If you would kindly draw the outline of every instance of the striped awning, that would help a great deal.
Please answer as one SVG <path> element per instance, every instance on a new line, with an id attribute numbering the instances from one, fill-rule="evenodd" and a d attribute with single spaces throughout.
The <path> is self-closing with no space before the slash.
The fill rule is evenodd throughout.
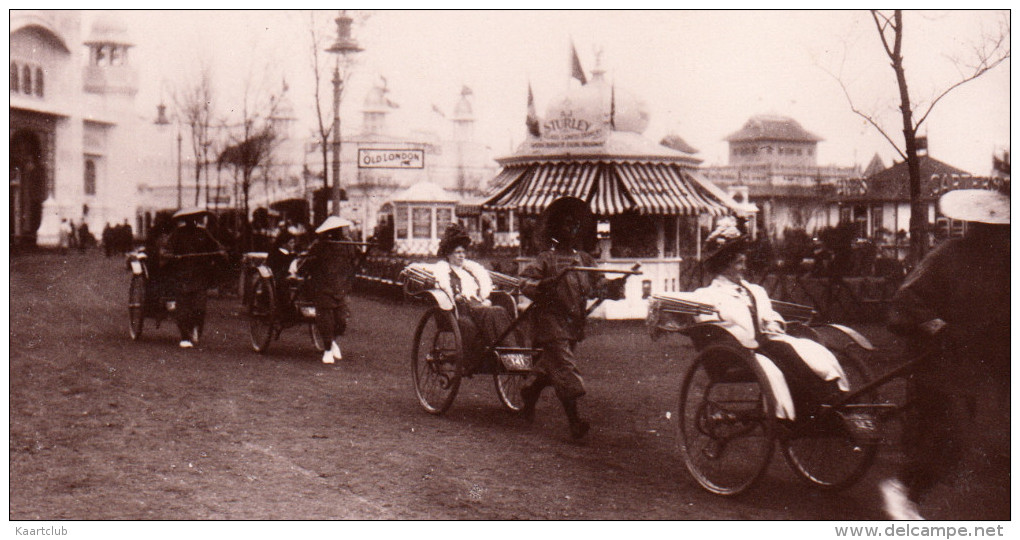
<path id="1" fill-rule="evenodd" d="M 504 169 L 499 177 L 516 175 L 516 178 L 483 203 L 483 208 L 512 208 L 526 214 L 538 214 L 558 197 L 571 196 L 587 201 L 595 215 L 608 216 L 634 211 L 644 214 L 667 215 L 726 215 L 734 212 L 724 202 L 691 178 L 682 167 L 666 163 L 592 162 L 547 162 L 515 167 L 512 173 Z"/>

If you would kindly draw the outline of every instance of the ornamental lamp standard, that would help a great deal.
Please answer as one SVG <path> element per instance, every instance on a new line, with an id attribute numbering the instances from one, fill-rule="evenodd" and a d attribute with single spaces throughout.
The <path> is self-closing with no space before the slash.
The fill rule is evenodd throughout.
<path id="1" fill-rule="evenodd" d="M 332 150 L 333 156 L 332 172 L 333 176 L 333 188 L 332 192 L 334 208 L 333 215 L 340 215 L 341 194 L 342 192 L 340 182 L 341 152 L 340 107 L 343 82 L 340 75 L 340 58 L 346 59 L 348 54 L 359 52 L 363 50 L 351 36 L 351 26 L 353 19 L 346 14 L 346 10 L 340 10 L 339 15 L 335 20 L 337 25 L 337 39 L 325 52 L 337 54 L 333 76 L 333 102 L 334 114 Z"/>
<path id="2" fill-rule="evenodd" d="M 182 137 L 178 124 L 176 137 L 177 143 L 177 209 L 182 208 L 182 169 L 181 165 L 182 151 Z M 170 120 L 166 117 L 166 105 L 161 103 L 157 106 L 158 116 L 155 122 L 156 125 L 165 126 L 170 124 Z"/>

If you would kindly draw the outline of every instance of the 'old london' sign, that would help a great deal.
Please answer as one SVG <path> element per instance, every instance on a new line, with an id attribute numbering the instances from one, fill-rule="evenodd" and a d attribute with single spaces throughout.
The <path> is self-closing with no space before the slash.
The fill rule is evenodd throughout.
<path id="1" fill-rule="evenodd" d="M 424 169 L 424 150 L 406 149 L 358 149 L 358 168 L 367 168 L 408 169 Z"/>

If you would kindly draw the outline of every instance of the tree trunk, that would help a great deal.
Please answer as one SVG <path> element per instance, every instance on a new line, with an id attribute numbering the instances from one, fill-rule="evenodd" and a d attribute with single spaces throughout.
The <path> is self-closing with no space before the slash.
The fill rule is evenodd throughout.
<path id="1" fill-rule="evenodd" d="M 913 124 L 911 105 L 901 50 L 903 31 L 902 11 L 896 10 L 895 15 L 895 44 L 894 54 L 890 55 L 900 94 L 902 119 L 909 179 L 909 193 L 911 210 L 909 227 L 910 231 L 910 248 L 907 260 L 908 265 L 912 267 L 918 263 L 927 251 L 928 214 L 926 205 L 921 202 L 921 177 L 916 140 L 916 128 Z"/>

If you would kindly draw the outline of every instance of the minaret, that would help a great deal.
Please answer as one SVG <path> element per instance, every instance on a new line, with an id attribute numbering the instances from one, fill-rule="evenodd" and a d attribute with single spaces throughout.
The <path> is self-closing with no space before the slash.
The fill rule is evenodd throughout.
<path id="1" fill-rule="evenodd" d="M 89 37 L 83 43 L 89 48 L 87 65 L 84 71 L 84 90 L 89 93 L 110 95 L 119 94 L 134 97 L 138 90 L 138 74 L 129 61 L 129 51 L 133 44 L 129 41 L 127 31 L 121 23 L 110 15 L 105 13 L 99 15 L 93 22 Z"/>
<path id="2" fill-rule="evenodd" d="M 473 109 L 469 97 L 473 95 L 472 89 L 463 85 L 460 98 L 455 106 L 451 120 L 453 123 L 453 141 L 464 142 L 473 140 L 474 134 L 475 117 L 473 113 Z"/>
<path id="3" fill-rule="evenodd" d="M 386 78 L 381 76 L 380 77 L 381 84 L 377 83 L 368 93 L 365 99 L 363 110 L 363 129 L 366 134 L 371 135 L 381 135 L 386 133 L 387 129 L 387 116 L 396 105 L 387 98 L 388 91 Z"/>

